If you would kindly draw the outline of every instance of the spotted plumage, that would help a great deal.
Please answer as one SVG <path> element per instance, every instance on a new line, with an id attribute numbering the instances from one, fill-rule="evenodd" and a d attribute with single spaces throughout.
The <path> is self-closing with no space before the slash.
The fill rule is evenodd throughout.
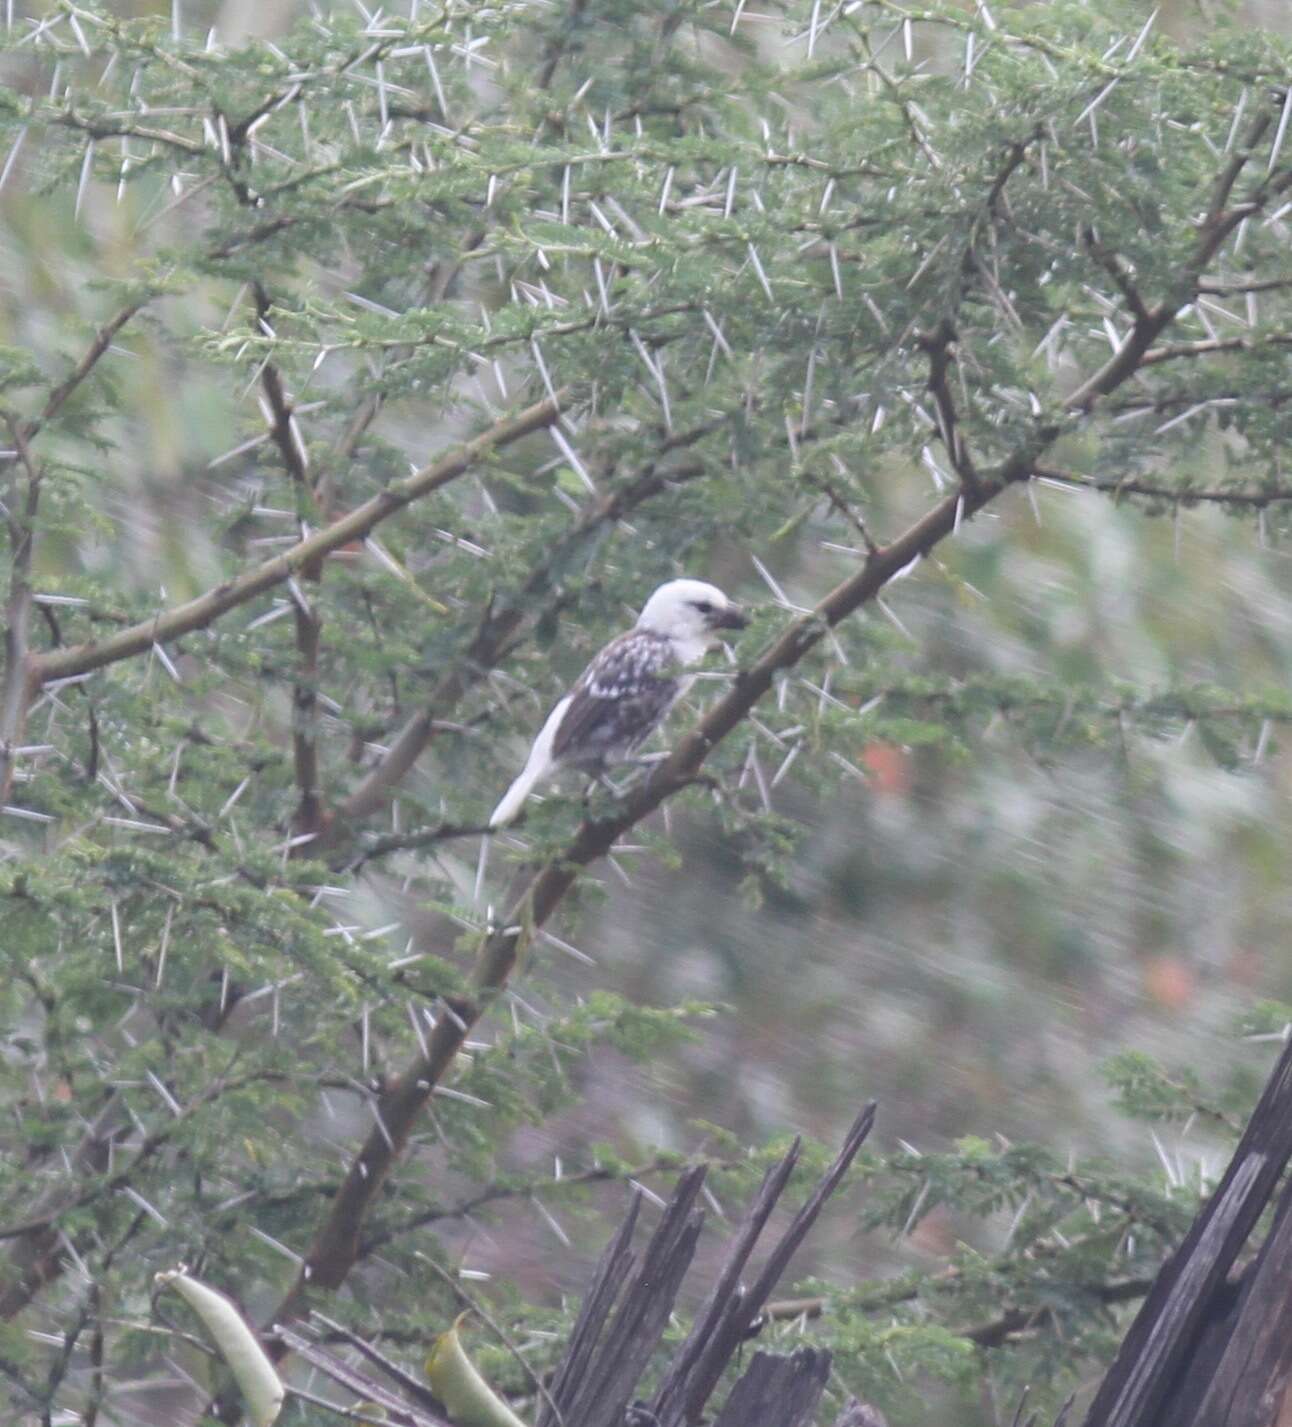
<path id="1" fill-rule="evenodd" d="M 552 755 L 559 763 L 596 774 L 607 765 L 629 755 L 646 739 L 693 680 L 677 676 L 679 664 L 671 638 L 649 631 L 635 629 L 616 638 L 598 654 L 570 691 L 568 704 L 552 738 Z"/>
<path id="2" fill-rule="evenodd" d="M 718 588 L 695 580 L 677 580 L 660 587 L 646 604 L 634 628 L 606 644 L 550 713 L 533 744 L 525 766 L 491 816 L 490 827 L 503 826 L 516 818 L 534 785 L 563 768 L 570 767 L 598 775 L 609 765 L 630 756 L 652 733 L 694 678 L 682 671 L 702 657 L 718 629 L 740 629 L 747 621 L 738 608 Z"/>

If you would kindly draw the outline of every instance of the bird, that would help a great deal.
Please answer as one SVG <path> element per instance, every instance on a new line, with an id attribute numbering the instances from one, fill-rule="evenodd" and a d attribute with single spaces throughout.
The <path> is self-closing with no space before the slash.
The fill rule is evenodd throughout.
<path id="1" fill-rule="evenodd" d="M 514 822 L 534 787 L 564 768 L 576 768 L 599 777 L 608 765 L 626 759 L 647 739 L 695 679 L 680 671 L 701 659 L 719 631 L 743 629 L 749 621 L 743 610 L 715 585 L 685 577 L 662 584 L 647 600 L 634 627 L 612 640 L 592 660 L 567 693 L 555 704 L 533 742 L 526 764 L 489 817 L 490 830 Z"/>

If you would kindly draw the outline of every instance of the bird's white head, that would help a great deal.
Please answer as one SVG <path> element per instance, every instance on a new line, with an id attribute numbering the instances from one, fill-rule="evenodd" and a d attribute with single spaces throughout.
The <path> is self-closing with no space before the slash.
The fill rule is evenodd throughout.
<path id="1" fill-rule="evenodd" d="M 743 611 L 716 586 L 694 579 L 677 579 L 660 586 L 649 598 L 637 622 L 637 628 L 670 637 L 678 644 L 680 657 L 686 662 L 698 660 L 719 630 L 739 630 L 749 622 Z"/>

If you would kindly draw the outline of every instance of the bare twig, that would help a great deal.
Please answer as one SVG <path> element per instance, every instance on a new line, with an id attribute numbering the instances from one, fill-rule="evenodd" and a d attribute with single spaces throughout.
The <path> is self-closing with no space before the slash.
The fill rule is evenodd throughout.
<path id="1" fill-rule="evenodd" d="M 369 862 L 399 851 L 420 850 L 448 841 L 487 834 L 492 830 L 488 824 L 475 825 L 444 823 L 433 827 L 420 829 L 406 834 L 394 834 L 380 838 L 361 846 L 360 850 L 336 860 L 335 865 L 348 871 L 356 871 Z"/>
<path id="2" fill-rule="evenodd" d="M 1232 279 L 1220 278 L 1200 278 L 1197 285 L 1200 292 L 1213 295 L 1230 295 L 1282 290 L 1292 287 L 1292 278 L 1280 278 L 1260 279 L 1237 277 Z"/>
<path id="3" fill-rule="evenodd" d="M 957 1335 L 985 1348 L 998 1347 L 1010 1339 L 1033 1330 L 1054 1311 L 1048 1306 L 1027 1308 L 1011 1308 L 996 1318 L 957 1330 Z M 1144 1278 L 1123 1280 L 1096 1286 L 1088 1290 L 1099 1303 L 1109 1306 L 1130 1302 L 1145 1296 L 1152 1287 L 1153 1279 Z"/>
<path id="4" fill-rule="evenodd" d="M 868 555 L 873 556 L 881 548 L 872 535 L 863 517 L 853 507 L 843 494 L 828 480 L 816 476 L 813 481 L 825 495 L 832 509 L 843 518 L 856 533 Z"/>

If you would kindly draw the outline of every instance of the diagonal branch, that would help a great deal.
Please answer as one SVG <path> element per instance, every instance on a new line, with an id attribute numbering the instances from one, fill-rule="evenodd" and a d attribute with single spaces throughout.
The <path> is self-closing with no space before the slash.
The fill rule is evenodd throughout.
<path id="1" fill-rule="evenodd" d="M 1132 289 L 1128 300 L 1135 311 L 1135 322 L 1123 343 L 1107 362 L 1064 402 L 1066 411 L 1086 413 L 1142 366 L 1154 342 L 1182 310 L 1196 298 L 1204 271 L 1243 219 L 1260 210 L 1272 199 L 1292 186 L 1292 168 L 1272 172 L 1256 183 L 1242 202 L 1229 206 L 1233 189 L 1270 124 L 1269 112 L 1258 114 L 1240 144 L 1215 180 L 1205 214 L 1197 224 L 1197 238 L 1193 252 L 1183 266 L 1180 279 L 1170 296 L 1149 309 Z"/>
<path id="2" fill-rule="evenodd" d="M 1189 302 L 1201 287 L 1203 271 L 1212 261 L 1230 235 L 1244 219 L 1263 209 L 1271 198 L 1277 197 L 1292 187 L 1292 168 L 1275 169 L 1265 175 L 1239 203 L 1229 206 L 1233 188 L 1272 121 L 1272 113 L 1265 111 L 1256 116 L 1242 142 L 1216 180 L 1206 214 L 1199 224 L 1199 236 L 1195 251 L 1185 267 L 1184 275 L 1189 285 Z"/>
<path id="3" fill-rule="evenodd" d="M 424 496 L 449 484 L 495 451 L 555 421 L 570 398 L 569 387 L 542 401 L 498 422 L 427 467 L 388 486 L 360 506 L 271 559 L 185 603 L 122 630 L 101 641 L 93 640 L 40 655 L 33 661 L 35 676 L 42 682 L 88 672 L 146 652 L 155 643 L 165 643 L 209 625 L 224 614 L 285 581 L 314 562 L 369 534 L 380 522 Z"/>
<path id="4" fill-rule="evenodd" d="M 1110 359 L 1063 403 L 1068 412 L 1086 413 L 1143 366 L 1145 357 L 1158 337 L 1197 296 L 1201 275 L 1242 220 L 1265 207 L 1269 200 L 1292 188 L 1292 169 L 1275 170 L 1257 183 L 1242 202 L 1228 207 L 1234 186 L 1270 122 L 1270 115 L 1261 113 L 1251 125 L 1242 144 L 1216 179 L 1206 213 L 1199 223 L 1195 249 L 1183 268 L 1180 282 L 1170 296 L 1137 316 L 1129 334 Z"/>
<path id="5" fill-rule="evenodd" d="M 976 484 L 948 495 L 890 544 L 874 552 L 810 612 L 795 621 L 749 666 L 642 786 L 626 795 L 610 817 L 585 820 L 570 843 L 532 877 L 501 925 L 486 936 L 478 952 L 470 996 L 455 1000 L 438 1022 L 425 1051 L 388 1088 L 381 1102 L 381 1122 L 360 1149 L 318 1232 L 299 1277 L 275 1315 L 280 1319 L 298 1315 L 313 1288 L 334 1289 L 342 1284 L 357 1258 L 363 1222 L 436 1086 L 451 1067 L 471 1029 L 508 982 L 530 937 L 547 921 L 574 886 L 582 869 L 605 856 L 621 837 L 675 794 L 697 781 L 706 758 L 774 686 L 778 676 L 796 665 L 839 623 L 876 597 L 885 587 L 1012 484 L 1029 478 L 1049 447 L 1072 422 L 1087 414 L 1138 371 L 1142 357 L 1190 299 L 1199 273 L 1224 240 L 1214 225 L 1200 236 L 1189 290 L 1138 319 L 1121 347 L 1063 402 L 1060 416 L 1041 417 L 1015 453 L 992 472 L 979 474 Z M 1254 201 L 1264 202 L 1273 187 L 1268 180 L 1258 187 Z"/>
<path id="6" fill-rule="evenodd" d="M 450 1068 L 470 1030 L 507 983 L 531 934 L 548 920 L 575 883 L 581 869 L 600 859 L 628 829 L 641 821 L 675 793 L 693 784 L 711 750 L 747 716 L 781 672 L 796 665 L 833 627 L 881 591 L 886 584 L 953 531 L 961 518 L 974 513 L 1029 470 L 1032 457 L 1011 462 L 972 491 L 948 496 L 835 589 L 812 612 L 794 621 L 757 661 L 738 676 L 732 688 L 684 738 L 647 783 L 623 799 L 610 818 L 585 821 L 569 845 L 536 873 L 509 911 L 503 925 L 486 936 L 477 956 L 471 996 L 453 1000 L 441 1016 L 425 1050 L 387 1089 L 380 1103 L 380 1123 L 356 1155 L 308 1254 L 300 1276 L 274 1316 L 277 1322 L 301 1314 L 311 1289 L 333 1289 L 343 1283 L 359 1254 L 363 1222 L 434 1090 Z"/>
<path id="7" fill-rule="evenodd" d="M 740 672 L 728 694 L 717 702 L 641 787 L 627 794 L 610 817 L 585 820 L 568 846 L 538 871 L 509 910 L 503 924 L 485 938 L 477 954 L 472 995 L 454 1000 L 439 1020 L 425 1051 L 387 1089 L 380 1106 L 380 1123 L 358 1152 L 317 1234 L 298 1279 L 274 1316 L 278 1321 L 301 1314 L 311 1289 L 340 1287 L 358 1257 L 363 1222 L 435 1088 L 449 1070 L 470 1031 L 509 980 L 529 939 L 550 917 L 576 883 L 581 869 L 604 857 L 622 836 L 676 793 L 696 782 L 709 755 L 773 687 L 778 676 L 797 665 L 834 627 L 865 604 L 1009 486 L 1026 478 L 1066 425 L 1053 419 L 1039 422 L 1025 445 L 991 474 L 981 474 L 975 486 L 948 495 L 894 541 L 876 552 L 807 614 L 794 621 L 751 666 Z M 1064 403 L 1069 417 L 1088 413 L 1099 397 L 1114 390 L 1137 370 L 1137 359 L 1172 318 L 1171 312 L 1140 334 L 1138 346 L 1133 338 Z"/>

